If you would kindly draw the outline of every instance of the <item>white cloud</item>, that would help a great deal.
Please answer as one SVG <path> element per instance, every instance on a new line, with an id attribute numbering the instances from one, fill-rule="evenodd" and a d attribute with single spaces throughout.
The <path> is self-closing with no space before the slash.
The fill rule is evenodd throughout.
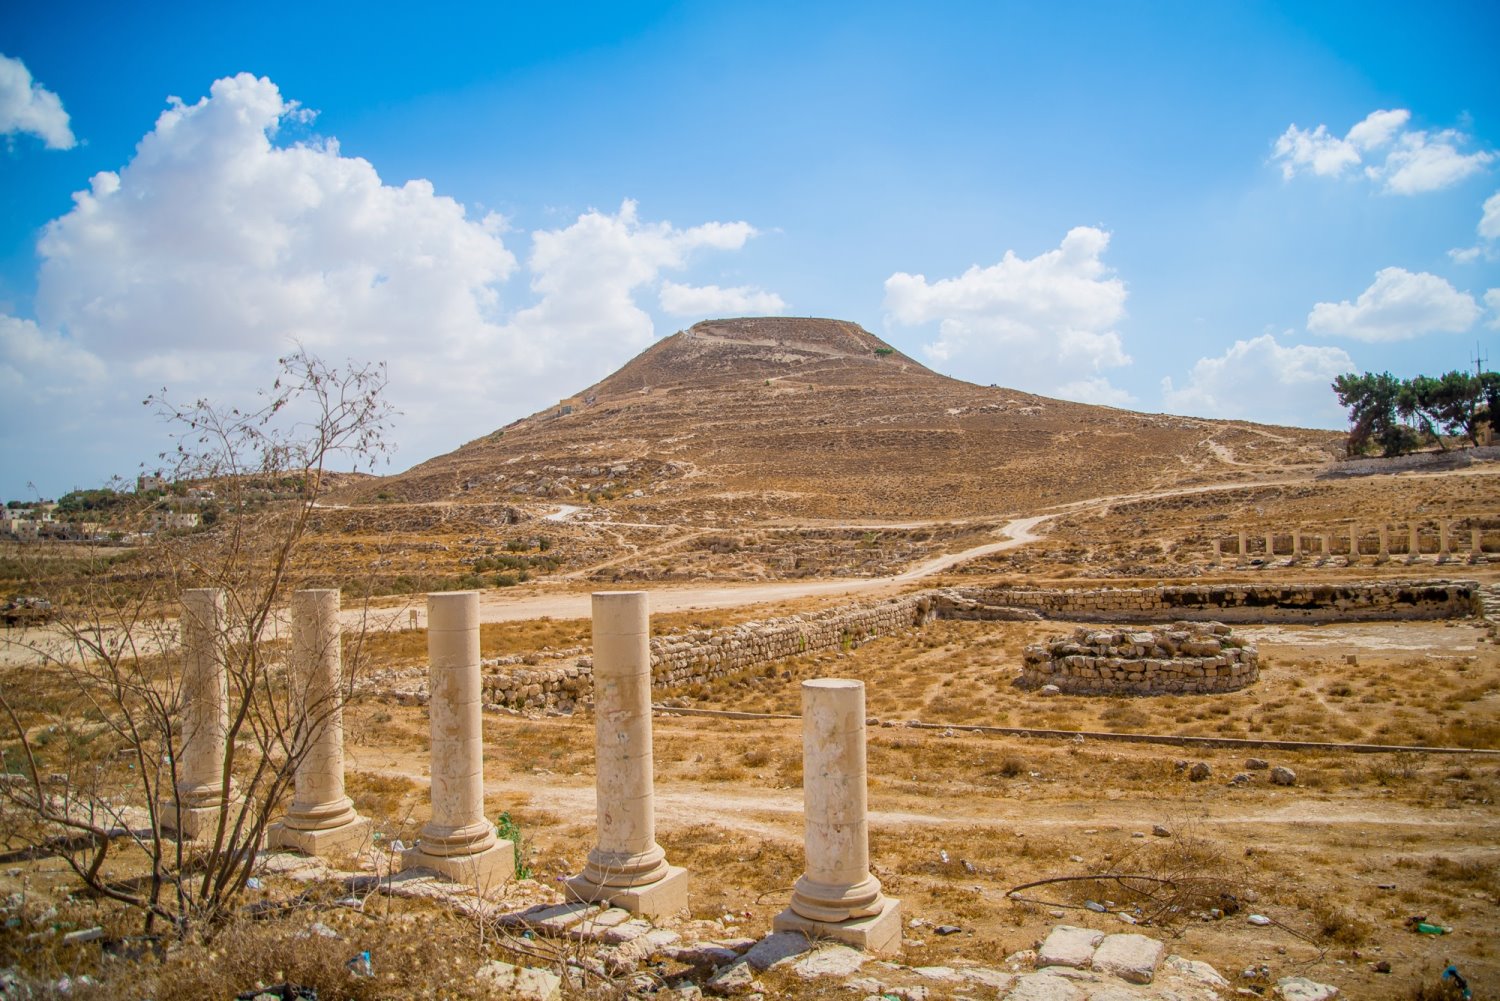
<path id="1" fill-rule="evenodd" d="M 1481 170 L 1495 159 L 1495 154 L 1483 150 L 1465 154 L 1459 151 L 1458 146 L 1466 142 L 1468 138 L 1453 130 L 1446 130 L 1432 135 L 1422 132 L 1412 132 L 1404 134 L 1382 165 L 1367 167 L 1366 172 L 1371 179 L 1382 180 L 1386 191 L 1407 195 L 1439 190 L 1448 187 Z"/>
<path id="2" fill-rule="evenodd" d="M 659 299 L 662 310 L 674 315 L 708 318 L 753 315 L 776 315 L 785 312 L 786 305 L 779 295 L 750 286 L 723 288 L 717 285 L 693 286 L 665 281 L 660 288 Z"/>
<path id="3" fill-rule="evenodd" d="M 1170 376 L 1162 381 L 1163 407 L 1170 412 L 1200 416 L 1250 420 L 1282 424 L 1301 423 L 1314 414 L 1335 425 L 1341 414 L 1329 386 L 1337 375 L 1355 370 L 1353 359 L 1341 348 L 1327 346 L 1281 345 L 1270 333 L 1248 340 L 1237 340 L 1222 356 L 1201 358 L 1195 363 L 1184 386 L 1176 389 Z"/>
<path id="4" fill-rule="evenodd" d="M 710 223 L 681 230 L 666 222 L 642 223 L 635 202 L 627 199 L 613 216 L 592 209 L 565 229 L 535 232 L 528 267 L 532 273 L 531 288 L 542 297 L 537 304 L 516 314 L 513 326 L 527 341 L 546 340 L 551 350 L 602 349 L 604 358 L 620 362 L 649 344 L 655 331 L 651 317 L 634 301 L 638 290 L 654 285 L 662 271 L 685 268 L 691 255 L 699 249 L 738 250 L 757 232 L 747 222 Z"/>
<path id="5" fill-rule="evenodd" d="M 1456 333 L 1469 329 L 1481 312 L 1471 295 L 1458 291 L 1444 279 L 1426 272 L 1412 273 L 1398 267 L 1388 267 L 1377 272 L 1374 283 L 1353 302 L 1318 302 L 1308 315 L 1307 330 L 1328 336 L 1340 336 L 1368 342 L 1387 342 L 1409 339 L 1432 333 Z"/>
<path id="6" fill-rule="evenodd" d="M 33 402 L 41 400 L 55 387 L 65 388 L 82 384 L 95 384 L 105 376 L 106 369 L 100 359 L 63 338 L 43 330 L 33 321 L 0 314 L 0 382 L 13 392 L 26 394 Z"/>
<path id="7" fill-rule="evenodd" d="M 1476 228 L 1481 238 L 1490 241 L 1500 240 L 1500 191 L 1489 197 L 1483 204 L 1481 220 Z"/>
<path id="8" fill-rule="evenodd" d="M 1136 398 L 1126 390 L 1114 386 L 1104 377 L 1097 376 L 1077 380 L 1055 387 L 1050 394 L 1058 398 L 1077 402 L 1118 407 L 1127 407 L 1137 402 Z"/>
<path id="9" fill-rule="evenodd" d="M 1110 239 L 1109 233 L 1090 227 L 1074 227 L 1057 248 L 1027 260 L 1008 250 L 999 263 L 986 267 L 973 266 L 959 276 L 929 283 L 925 276 L 899 272 L 886 279 L 884 305 L 892 322 L 910 326 L 938 322 L 938 339 L 924 346 L 924 353 L 946 369 L 978 382 L 998 382 L 1015 388 L 1057 393 L 1059 376 L 1074 375 L 1064 385 L 1088 381 L 1101 370 L 1131 363 L 1119 335 L 1111 328 L 1123 318 L 1126 286 L 1101 259 Z"/>
<path id="10" fill-rule="evenodd" d="M 70 127 L 70 120 L 59 96 L 34 81 L 29 70 L 21 60 L 0 55 L 0 135 L 31 134 L 41 138 L 47 147 L 53 149 L 69 149 L 77 144 Z"/>
<path id="11" fill-rule="evenodd" d="M 614 215 L 588 211 L 567 227 L 534 233 L 527 265 L 533 297 L 526 309 L 502 301 L 501 293 L 518 267 L 503 239 L 507 226 L 496 214 L 476 219 L 425 180 L 386 185 L 368 160 L 344 156 L 333 139 L 276 144 L 277 131 L 312 118 L 266 79 L 243 74 L 214 82 L 209 96 L 191 105 L 174 99 L 122 169 L 96 175 L 70 211 L 47 226 L 41 238 L 35 323 L 7 317 L 4 365 L 42 381 L 107 365 L 112 407 L 164 384 L 178 396 L 235 401 L 266 382 L 270 362 L 295 342 L 335 363 L 347 357 L 389 363 L 391 400 L 405 412 L 397 430 L 403 462 L 417 462 L 588 384 L 651 342 L 653 321 L 634 301 L 638 292 L 655 289 L 662 271 L 683 268 L 698 250 L 738 250 L 756 231 L 746 222 L 711 222 L 685 229 L 641 220 L 630 200 Z M 142 447 L 130 441 L 119 450 L 129 457 Z"/>
<path id="12" fill-rule="evenodd" d="M 1485 325 L 1492 329 L 1500 329 L 1500 288 L 1491 288 L 1484 293 L 1483 300 L 1491 314 L 1490 318 Z"/>
<path id="13" fill-rule="evenodd" d="M 1404 109 L 1374 111 L 1340 138 L 1329 132 L 1324 124 L 1308 131 L 1292 124 L 1275 142 L 1272 160 L 1278 162 L 1283 176 L 1288 181 L 1300 173 L 1339 178 L 1353 168 L 1364 166 L 1364 175 L 1390 193 L 1410 195 L 1446 188 L 1485 168 L 1496 156 L 1490 151 L 1461 152 L 1471 138 L 1456 130 L 1431 131 L 1406 129 L 1411 113 Z M 1365 157 L 1384 149 L 1384 157 Z"/>

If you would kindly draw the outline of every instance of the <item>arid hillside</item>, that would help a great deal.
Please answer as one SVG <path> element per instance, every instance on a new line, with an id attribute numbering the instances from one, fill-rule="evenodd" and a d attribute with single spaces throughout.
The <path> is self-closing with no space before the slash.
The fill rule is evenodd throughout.
<path id="1" fill-rule="evenodd" d="M 848 522 L 993 516 L 1122 492 L 1209 483 L 1315 467 L 1337 455 L 1342 436 L 1327 432 L 1139 413 L 1058 401 L 995 386 L 977 386 L 938 375 L 853 323 L 827 319 L 755 318 L 704 322 L 662 340 L 609 377 L 566 400 L 396 476 L 363 484 L 336 499 L 346 503 L 413 502 L 601 504 L 630 521 L 670 523 L 773 524 L 779 519 L 827 519 Z"/>

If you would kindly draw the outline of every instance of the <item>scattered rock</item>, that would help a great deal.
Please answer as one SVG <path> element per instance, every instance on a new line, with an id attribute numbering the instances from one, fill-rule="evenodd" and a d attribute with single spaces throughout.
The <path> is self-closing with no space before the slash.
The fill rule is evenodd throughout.
<path id="1" fill-rule="evenodd" d="M 721 970 L 704 984 L 704 989 L 710 993 L 721 996 L 731 996 L 748 994 L 760 988 L 754 978 L 754 972 L 748 962 L 741 961 Z"/>
<path id="2" fill-rule="evenodd" d="M 1183 978 L 1195 981 L 1211 988 L 1222 989 L 1230 986 L 1228 981 L 1211 965 L 1205 962 L 1190 960 L 1173 955 L 1166 958 L 1165 965 L 1170 971 Z"/>
<path id="3" fill-rule="evenodd" d="M 1126 933 L 1106 936 L 1093 954 L 1093 970 L 1110 973 L 1130 983 L 1150 984 L 1164 956 L 1164 947 L 1161 942 L 1140 934 Z"/>
<path id="4" fill-rule="evenodd" d="M 1192 764 L 1188 769 L 1188 779 L 1195 782 L 1207 780 L 1212 774 L 1212 768 L 1206 763 L 1201 761 Z"/>
<path id="5" fill-rule="evenodd" d="M 1057 685 L 1049 684 L 1041 687 L 1039 694 L 1047 697 L 1056 696 L 1061 694 L 1061 690 Z"/>
<path id="6" fill-rule="evenodd" d="M 1158 824 L 1153 826 L 1152 833 L 1154 836 L 1159 837 L 1166 838 L 1171 836 L 1171 831 L 1163 825 Z"/>
<path id="7" fill-rule="evenodd" d="M 1229 785 L 1234 786 L 1241 786 L 1250 784 L 1252 781 L 1252 776 L 1246 772 L 1241 772 L 1234 775 L 1230 780 Z"/>
<path id="8" fill-rule="evenodd" d="M 1283 1001 L 1326 1001 L 1339 996 L 1339 989 L 1334 986 L 1319 983 L 1303 977 L 1286 977 L 1277 980 L 1277 990 Z"/>
<path id="9" fill-rule="evenodd" d="M 1284 766 L 1278 766 L 1270 771 L 1270 779 L 1273 784 L 1283 786 L 1292 786 L 1296 784 L 1297 778 L 1296 773 L 1291 769 Z"/>
<path id="10" fill-rule="evenodd" d="M 475 974 L 475 980 L 501 996 L 518 998 L 527 1001 L 553 1001 L 561 996 L 561 978 L 546 970 L 519 967 L 499 961 L 491 961 L 482 965 Z"/>
<path id="11" fill-rule="evenodd" d="M 98 926 L 65 933 L 62 940 L 64 944 L 81 944 L 101 940 L 104 936 L 103 928 Z"/>
<path id="12" fill-rule="evenodd" d="M 1092 929 L 1074 926 L 1060 925 L 1052 930 L 1037 951 L 1037 965 L 1042 966 L 1058 966 L 1081 968 L 1088 966 L 1096 948 L 1104 938 L 1104 933 Z"/>
<path id="13" fill-rule="evenodd" d="M 1244 767 L 1248 770 L 1265 770 L 1269 768 L 1269 764 L 1266 760 L 1252 757 L 1247 759 L 1244 763 Z"/>

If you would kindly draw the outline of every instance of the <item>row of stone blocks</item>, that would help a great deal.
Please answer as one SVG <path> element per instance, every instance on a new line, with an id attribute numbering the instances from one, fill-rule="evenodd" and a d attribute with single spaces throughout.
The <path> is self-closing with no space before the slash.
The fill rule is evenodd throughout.
<path id="1" fill-rule="evenodd" d="M 1383 523 L 1376 528 L 1378 551 L 1373 554 L 1363 550 L 1361 544 L 1362 533 L 1358 524 L 1348 526 L 1348 545 L 1344 552 L 1348 563 L 1352 565 L 1364 555 L 1373 555 L 1378 563 L 1391 559 L 1389 528 Z M 1458 558 L 1451 544 L 1453 521 L 1438 520 L 1439 535 L 1435 557 L 1440 564 Z M 1417 562 L 1423 551 L 1418 522 L 1411 522 L 1408 527 L 1403 554 L 1408 562 Z M 1486 562 L 1481 528 L 1471 526 L 1468 561 L 1472 563 Z M 1290 551 L 1285 553 L 1294 563 L 1304 558 L 1304 530 L 1292 529 Z M 1325 562 L 1333 557 L 1331 534 L 1307 535 L 1317 540 L 1318 557 Z M 1251 556 L 1248 531 L 1242 530 L 1238 532 L 1236 556 L 1239 563 L 1244 564 Z M 1261 560 L 1269 560 L 1277 556 L 1276 533 L 1267 531 L 1260 554 Z M 1222 539 L 1211 539 L 1212 563 L 1218 565 L 1224 558 Z"/>
<path id="2" fill-rule="evenodd" d="M 604 592 L 593 595 L 593 677 L 595 690 L 597 839 L 582 872 L 565 883 L 570 898 L 603 903 L 649 917 L 675 913 L 687 906 L 688 872 L 669 863 L 655 837 L 649 612 L 644 592 Z M 899 901 L 885 896 L 868 866 L 864 686 L 859 680 L 817 679 L 802 684 L 806 870 L 793 889 L 789 905 L 773 922 L 774 929 L 836 939 L 877 953 L 900 950 Z M 482 891 L 511 877 L 515 870 L 515 844 L 499 837 L 484 811 L 478 594 L 461 592 L 428 595 L 428 619 L 431 817 L 400 861 L 402 869 L 426 868 Z M 344 792 L 337 590 L 294 593 L 292 673 L 300 697 L 295 731 L 308 749 L 296 766 L 293 808 L 271 832 L 271 844 L 319 855 L 351 850 L 369 841 L 370 820 L 357 816 Z M 228 678 L 218 648 L 224 637 L 222 591 L 185 591 L 183 613 L 183 782 L 161 813 L 182 836 L 194 839 L 213 829 L 220 812 L 237 794 L 221 780 L 227 728 Z"/>

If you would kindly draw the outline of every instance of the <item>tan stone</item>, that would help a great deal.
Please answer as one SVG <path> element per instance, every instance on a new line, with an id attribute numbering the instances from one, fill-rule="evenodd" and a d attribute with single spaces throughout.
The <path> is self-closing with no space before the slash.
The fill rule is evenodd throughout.
<path id="1" fill-rule="evenodd" d="M 268 830 L 268 843 L 273 847 L 287 847 L 315 856 L 352 852 L 369 842 L 372 821 L 357 814 L 344 788 L 341 665 L 340 593 L 334 588 L 295 591 L 291 604 L 292 622 L 291 673 L 298 703 L 298 720 L 294 743 L 307 748 L 296 770 L 294 799 L 285 818 Z"/>
<path id="2" fill-rule="evenodd" d="M 824 678 L 802 682 L 806 869 L 794 887 L 789 907 L 773 920 L 773 930 L 819 934 L 876 952 L 900 951 L 899 902 L 883 896 L 879 881 L 869 872 L 864 684 L 860 681 Z"/>
<path id="3" fill-rule="evenodd" d="M 608 903 L 650 917 L 666 916 L 686 908 L 689 878 L 686 869 L 669 866 L 655 836 L 651 688 L 648 597 L 645 592 L 597 592 L 592 597 L 596 742 L 597 845 L 589 853 L 583 872 L 565 883 L 567 894 L 577 900 Z"/>
<path id="4" fill-rule="evenodd" d="M 232 785 L 226 790 L 223 773 L 228 723 L 228 677 L 223 655 L 224 593 L 219 589 L 190 589 L 181 594 L 182 673 L 181 688 L 183 739 L 177 763 L 175 796 L 164 797 L 157 805 L 161 826 L 190 840 L 214 837 L 222 806 L 235 795 Z"/>
<path id="5" fill-rule="evenodd" d="M 432 817 L 420 831 L 417 845 L 402 854 L 401 869 L 429 868 L 452 880 L 484 889 L 512 877 L 514 870 L 514 844 L 499 839 L 484 812 L 478 595 L 475 591 L 428 595 L 429 694 Z"/>

